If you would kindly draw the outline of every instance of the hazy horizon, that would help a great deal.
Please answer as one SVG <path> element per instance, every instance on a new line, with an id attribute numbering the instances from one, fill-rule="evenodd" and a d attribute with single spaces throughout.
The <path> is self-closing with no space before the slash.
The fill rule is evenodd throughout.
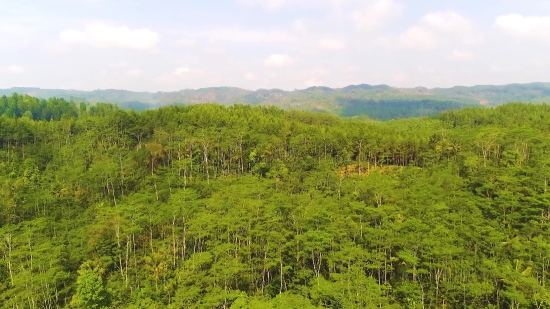
<path id="1" fill-rule="evenodd" d="M 19 89 L 17 88 L 26 89 L 55 90 L 66 91 L 92 92 L 95 91 L 126 91 L 131 92 L 154 93 L 164 93 L 184 91 L 186 90 L 193 91 L 206 89 L 227 88 L 235 88 L 252 92 L 262 90 L 281 90 L 289 92 L 296 91 L 305 90 L 316 87 L 321 88 L 340 89 L 352 86 L 368 85 L 371 86 L 386 86 L 397 89 L 408 89 L 425 88 L 429 90 L 438 89 L 448 89 L 458 87 L 466 87 L 466 88 L 479 86 L 483 87 L 488 86 L 493 86 L 497 87 L 515 85 L 544 84 L 550 84 L 550 82 L 544 82 L 534 81 L 536 82 L 522 83 L 494 84 L 461 85 L 456 85 L 448 87 L 428 87 L 422 86 L 404 87 L 400 87 L 384 84 L 352 84 L 341 87 L 332 87 L 321 85 L 294 89 L 268 88 L 259 88 L 253 89 L 230 86 L 213 86 L 197 88 L 185 88 L 176 90 L 164 91 L 146 91 L 110 88 L 102 88 L 86 90 L 69 88 L 47 88 L 28 86 L 19 86 L 3 88 L 0 88 L 0 90 Z"/>

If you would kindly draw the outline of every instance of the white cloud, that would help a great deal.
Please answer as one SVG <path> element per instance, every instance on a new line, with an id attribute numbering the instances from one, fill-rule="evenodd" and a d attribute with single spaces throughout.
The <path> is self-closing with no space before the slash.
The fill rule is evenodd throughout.
<path id="1" fill-rule="evenodd" d="M 407 73 L 403 72 L 399 72 L 399 73 L 392 74 L 391 78 L 393 82 L 394 82 L 401 85 L 405 82 L 409 81 L 410 79 L 409 75 Z"/>
<path id="2" fill-rule="evenodd" d="M 173 89 L 182 89 L 182 82 L 186 82 L 184 88 L 192 87 L 193 83 L 199 81 L 205 83 L 205 77 L 208 77 L 208 72 L 201 69 L 190 68 L 188 65 L 176 67 L 171 73 L 164 74 L 156 77 L 155 81 L 158 85 L 169 86 Z"/>
<path id="3" fill-rule="evenodd" d="M 287 0 L 238 0 L 237 2 L 241 5 L 247 7 L 255 7 L 260 6 L 266 8 L 264 9 L 273 10 L 277 10 L 281 8 L 289 3 Z"/>
<path id="4" fill-rule="evenodd" d="M 183 75 L 191 72 L 191 69 L 187 66 L 183 67 L 179 67 L 174 70 L 174 75 Z"/>
<path id="5" fill-rule="evenodd" d="M 425 15 L 422 19 L 422 21 L 425 25 L 439 29 L 439 30 L 447 32 L 462 31 L 466 30 L 471 31 L 473 28 L 473 23 L 469 20 L 461 16 L 454 12 L 436 12 Z"/>
<path id="6" fill-rule="evenodd" d="M 191 48 L 196 47 L 197 43 L 196 40 L 192 39 L 181 39 L 170 43 L 170 47 L 171 46 L 175 48 Z"/>
<path id="7" fill-rule="evenodd" d="M 46 43 L 43 47 L 43 50 L 49 53 L 56 54 L 61 54 L 71 52 L 72 50 L 71 46 L 69 46 L 60 42 L 56 41 L 54 42 L 50 42 Z"/>
<path id="8" fill-rule="evenodd" d="M 353 0 L 287 0 L 236 0 L 242 6 L 250 8 L 251 7 L 261 7 L 267 10 L 276 11 L 285 8 L 308 8 L 315 7 L 313 8 L 326 7 L 338 7 L 342 5 L 352 1 Z"/>
<path id="9" fill-rule="evenodd" d="M 0 37 L 11 44 L 0 44 L 0 53 L 8 58 L 1 64 L 0 82 L 6 86 L 31 85 L 42 87 L 118 88 L 151 91 L 227 85 L 248 88 L 258 87 L 292 89 L 317 84 L 335 87 L 351 83 L 421 85 L 430 87 L 451 84 L 495 83 L 504 80 L 512 82 L 545 80 L 550 66 L 548 52 L 550 33 L 543 30 L 546 23 L 525 21 L 548 20 L 550 13 L 535 5 L 531 11 L 521 11 L 521 5 L 495 7 L 493 14 L 445 9 L 453 6 L 444 5 L 430 9 L 428 3 L 399 0 L 348 0 L 339 4 L 325 0 L 277 0 L 257 1 L 243 0 L 251 9 L 242 8 L 238 19 L 223 7 L 209 8 L 198 5 L 188 8 L 200 15 L 216 16 L 215 20 L 198 25 L 193 19 L 180 19 L 169 22 L 173 27 L 160 27 L 144 22 L 140 24 L 103 20 L 112 29 L 129 27 L 128 32 L 146 28 L 159 33 L 158 41 L 142 53 L 126 48 L 130 43 L 113 39 L 99 35 L 94 36 L 89 23 L 73 23 L 69 20 L 56 20 L 54 15 L 69 15 L 79 7 L 60 7 L 60 11 L 42 10 L 26 11 L 24 5 L 14 7 L 13 19 L 0 21 Z M 516 74 L 499 74 L 495 72 L 510 69 L 499 65 L 518 64 Z M 41 17 L 41 22 L 27 21 L 11 22 L 19 16 Z M 331 74 L 323 75 L 311 71 L 316 68 L 327 69 Z M 182 5 L 175 3 L 167 6 L 169 10 L 181 10 Z M 150 6 L 148 14 L 163 13 L 156 7 Z M 517 20 L 510 21 L 510 12 L 520 12 L 525 15 L 515 15 Z M 473 46 L 468 45 L 483 36 L 486 41 Z M 438 72 L 424 71 L 419 67 L 437 68 Z M 150 53 L 157 48 L 163 51 L 162 56 Z M 38 58 L 45 59 L 38 64 L 28 60 Z M 255 27 L 247 26 L 245 20 L 254 21 Z M 59 33 L 68 29 L 69 38 Z M 54 54 L 43 52 L 49 47 Z M 116 48 L 96 49 L 91 46 Z M 20 65 L 19 70 L 8 65 Z M 80 65 L 84 58 L 87 65 Z"/>
<path id="10" fill-rule="evenodd" d="M 25 68 L 21 66 L 17 65 L 9 65 L 11 66 L 0 67 L 0 73 L 16 74 L 20 74 L 24 72 L 25 70 Z"/>
<path id="11" fill-rule="evenodd" d="M 515 64 L 505 64 L 503 65 L 498 63 L 494 63 L 496 64 L 491 65 L 490 70 L 494 72 L 501 73 L 508 73 L 519 70 L 522 68 L 519 65 Z"/>
<path id="12" fill-rule="evenodd" d="M 0 34 L 16 34 L 18 30 L 18 28 L 13 26 L 7 25 L 0 25 Z"/>
<path id="13" fill-rule="evenodd" d="M 291 65 L 295 61 L 291 57 L 285 54 L 271 54 L 264 62 L 264 64 L 269 67 L 279 67 Z"/>
<path id="14" fill-rule="evenodd" d="M 220 41 L 243 43 L 271 43 L 288 42 L 294 40 L 294 37 L 283 32 L 279 31 L 250 30 L 234 28 L 219 28 L 207 31 L 197 31 L 188 33 L 188 36 L 205 39 L 211 42 Z"/>
<path id="15" fill-rule="evenodd" d="M 422 19 L 422 24 L 441 33 L 444 33 L 455 37 L 464 44 L 473 44 L 481 41 L 484 37 L 477 31 L 473 22 L 455 12 L 450 11 L 448 12 L 436 12 L 425 15 Z"/>
<path id="16" fill-rule="evenodd" d="M 323 68 L 314 68 L 307 70 L 299 71 L 295 72 L 292 77 L 286 77 L 293 82 L 292 83 L 295 88 L 306 87 L 318 86 L 322 86 L 326 85 L 326 78 L 330 76 L 330 72 Z"/>
<path id="17" fill-rule="evenodd" d="M 72 29 L 62 31 L 59 35 L 60 40 L 65 43 L 72 44 L 79 44 L 86 45 L 98 48 L 112 48 L 110 47 L 144 50 L 148 50 L 155 49 L 160 38 L 156 32 L 148 29 L 131 29 L 127 27 L 116 27 L 103 24 L 94 24 L 88 26 L 82 31 Z"/>
<path id="18" fill-rule="evenodd" d="M 410 28 L 400 36 L 401 42 L 405 47 L 413 49 L 423 49 L 425 50 L 432 49 L 441 45 L 455 44 L 468 45 L 478 43 L 483 40 L 483 36 L 476 28 L 473 22 L 460 15 L 455 12 L 436 12 L 425 15 L 418 24 Z"/>
<path id="19" fill-rule="evenodd" d="M 318 46 L 321 48 L 331 50 L 341 50 L 345 47 L 345 43 L 339 40 L 329 39 L 323 39 L 318 42 Z"/>
<path id="20" fill-rule="evenodd" d="M 422 74 L 435 74 L 436 72 L 437 71 L 433 68 L 432 68 L 421 66 L 418 67 L 418 72 Z"/>
<path id="21" fill-rule="evenodd" d="M 404 8 L 402 5 L 392 0 L 372 0 L 370 1 L 365 1 L 362 8 L 359 9 L 359 11 L 352 14 L 353 18 L 356 22 L 358 29 L 365 31 L 373 31 L 378 29 L 392 19 L 400 16 Z"/>
<path id="22" fill-rule="evenodd" d="M 513 36 L 539 40 L 550 41 L 550 16 L 525 16 L 517 14 L 510 14 L 497 17 L 495 21 L 496 26 L 508 34 Z"/>
<path id="23" fill-rule="evenodd" d="M 414 26 L 401 35 L 400 39 L 403 45 L 408 48 L 413 49 L 426 50 L 434 48 L 438 44 L 438 40 L 435 34 L 430 30 L 423 27 Z"/>
<path id="24" fill-rule="evenodd" d="M 455 49 L 453 51 L 450 56 L 451 59 L 461 61 L 471 60 L 475 58 L 474 54 L 468 51 Z"/>
<path id="25" fill-rule="evenodd" d="M 8 17 L 9 14 L 4 14 L 3 18 L 0 21 L 0 35 L 11 37 L 12 39 L 18 37 L 24 37 L 31 34 L 36 33 L 40 30 L 40 18 L 34 16 L 32 17 L 26 16 L 27 17 L 17 16 Z"/>
<path id="26" fill-rule="evenodd" d="M 306 87 L 321 86 L 325 83 L 324 82 L 315 78 L 311 78 L 305 82 Z"/>
<path id="27" fill-rule="evenodd" d="M 532 66 L 533 66 L 537 68 L 545 68 L 549 66 L 550 64 L 550 62 L 548 60 L 542 59 L 533 59 L 532 62 Z"/>
<path id="28" fill-rule="evenodd" d="M 217 45 L 212 45 L 208 46 L 203 50 L 206 54 L 215 55 L 220 55 L 225 53 L 225 50 L 223 46 Z"/>
<path id="29" fill-rule="evenodd" d="M 126 67 L 128 65 L 125 61 L 121 61 L 119 62 L 114 62 L 109 64 L 109 67 L 113 67 L 118 68 Z"/>
<path id="30" fill-rule="evenodd" d="M 142 75 L 143 71 L 139 69 L 130 69 L 132 70 L 127 70 L 126 73 L 128 76 L 135 77 Z"/>
<path id="31" fill-rule="evenodd" d="M 309 29 L 305 21 L 303 20 L 296 20 L 293 24 L 293 29 L 297 32 L 303 34 L 307 34 Z"/>
<path id="32" fill-rule="evenodd" d="M 257 77 L 254 73 L 248 72 L 249 73 L 245 73 L 244 76 L 245 79 L 248 80 L 252 81 L 257 79 Z"/>

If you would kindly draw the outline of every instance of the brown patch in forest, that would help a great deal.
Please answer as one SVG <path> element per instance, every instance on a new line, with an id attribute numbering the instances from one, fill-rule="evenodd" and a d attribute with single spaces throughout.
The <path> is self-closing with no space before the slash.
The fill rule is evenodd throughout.
<path id="1" fill-rule="evenodd" d="M 373 172 L 377 171 L 382 174 L 389 174 L 391 173 L 402 172 L 406 166 L 392 165 L 375 166 L 372 163 L 370 166 L 366 164 L 353 164 L 341 167 L 336 170 L 337 174 L 341 177 L 346 177 L 359 175 L 363 177 L 369 176 Z M 422 171 L 421 167 L 408 166 L 408 168 L 414 168 Z"/>
<path id="2" fill-rule="evenodd" d="M 377 171 L 382 174 L 386 174 L 391 172 L 400 171 L 403 169 L 403 166 L 388 165 L 380 166 L 375 167 L 372 163 L 370 166 L 367 164 L 352 164 L 350 165 L 344 166 L 337 169 L 337 174 L 341 177 L 351 176 L 356 175 L 365 176 L 369 176 L 371 172 Z"/>

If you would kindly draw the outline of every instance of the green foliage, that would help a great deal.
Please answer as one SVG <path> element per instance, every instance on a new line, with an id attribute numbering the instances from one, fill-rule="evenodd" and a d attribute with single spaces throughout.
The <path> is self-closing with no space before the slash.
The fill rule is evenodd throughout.
<path id="1" fill-rule="evenodd" d="M 376 101 L 371 99 L 365 100 L 352 99 L 350 100 L 342 100 L 342 110 L 341 115 L 345 117 L 349 117 L 361 115 L 366 115 L 374 119 L 379 119 L 383 120 L 413 117 L 427 116 L 437 114 L 443 111 L 450 110 L 457 110 L 469 106 L 463 104 L 451 101 L 431 100 L 409 100 L 405 99 L 383 100 Z"/>
<path id="2" fill-rule="evenodd" d="M 109 293 L 104 286 L 101 276 L 92 270 L 87 268 L 80 270 L 80 274 L 77 280 L 77 286 L 75 295 L 72 304 L 76 308 L 84 308 L 103 309 L 110 308 L 111 301 Z"/>
<path id="3" fill-rule="evenodd" d="M 4 115 L 10 118 L 20 118 L 22 117 L 33 120 L 59 120 L 63 117 L 77 117 L 78 113 L 77 105 L 72 102 L 68 102 L 63 99 L 54 98 L 46 100 L 42 99 L 42 100 L 26 95 L 22 96 L 15 93 L 9 97 L 4 96 L 0 97 L 0 115 Z"/>
<path id="4" fill-rule="evenodd" d="M 549 274 L 550 260 L 550 200 L 548 193 L 550 138 L 550 106 L 517 103 L 494 108 L 470 108 L 442 113 L 435 117 L 380 122 L 299 111 L 285 111 L 272 107 L 236 105 L 229 107 L 212 104 L 168 107 L 139 113 L 121 110 L 111 104 L 79 105 L 76 116 L 68 112 L 57 118 L 36 119 L 25 113 L 0 116 L 0 308 L 458 308 L 548 308 L 550 304 Z M 360 87 L 343 91 L 386 91 L 385 87 Z M 324 88 L 307 90 L 318 95 L 332 90 Z"/>

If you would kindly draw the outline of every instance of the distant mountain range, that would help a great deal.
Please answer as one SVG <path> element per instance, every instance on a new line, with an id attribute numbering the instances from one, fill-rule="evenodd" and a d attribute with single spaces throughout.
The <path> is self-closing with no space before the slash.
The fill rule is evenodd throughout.
<path id="1" fill-rule="evenodd" d="M 347 117 L 366 115 L 372 118 L 385 119 L 429 115 L 445 110 L 480 105 L 494 106 L 510 102 L 530 102 L 535 103 L 550 102 L 550 83 L 531 83 L 527 84 L 512 84 L 499 86 L 487 85 L 468 87 L 458 86 L 450 88 L 436 88 L 430 89 L 422 87 L 410 88 L 398 88 L 385 85 L 351 85 L 343 88 L 313 87 L 301 90 L 287 91 L 276 89 L 261 89 L 253 91 L 232 87 L 219 87 L 196 89 L 188 89 L 172 92 L 136 92 L 114 89 L 86 91 L 55 89 L 25 88 L 21 87 L 5 89 L 0 89 L 0 95 L 9 95 L 13 93 L 26 94 L 40 98 L 49 98 L 54 97 L 77 101 L 83 101 L 92 104 L 99 102 L 115 103 L 123 108 L 141 110 L 176 104 L 184 105 L 215 102 L 223 105 L 242 104 L 276 106 L 285 109 L 293 109 L 332 113 Z"/>

